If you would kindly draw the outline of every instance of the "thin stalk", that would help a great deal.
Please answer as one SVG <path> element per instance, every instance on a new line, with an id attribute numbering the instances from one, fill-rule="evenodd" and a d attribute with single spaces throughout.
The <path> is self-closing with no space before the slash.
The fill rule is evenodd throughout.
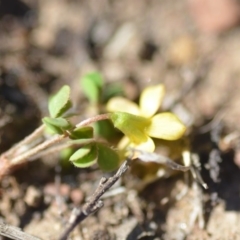
<path id="1" fill-rule="evenodd" d="M 22 163 L 25 159 L 29 158 L 43 150 L 57 143 L 58 143 L 64 139 L 68 135 L 58 135 L 46 141 L 41 144 L 40 144 L 34 148 L 24 153 L 19 156 L 14 158 L 11 160 L 11 164 L 13 164 L 13 165 Z"/>
<path id="2" fill-rule="evenodd" d="M 23 152 L 18 155 L 17 151 L 22 147 L 30 143 L 42 134 L 45 126 L 43 125 L 42 125 L 38 128 L 31 134 L 20 142 L 14 146 L 12 148 L 1 155 L 1 159 L 9 160 L 8 167 L 6 164 L 8 163 L 5 163 L 6 167 L 6 169 L 10 169 L 13 166 L 22 163 L 27 159 L 31 158 L 32 160 L 37 158 L 34 156 L 41 156 L 45 153 L 44 152 L 40 152 L 44 150 L 47 151 L 49 147 L 50 147 L 62 141 L 63 139 L 68 137 L 68 133 L 66 132 L 67 133 L 61 135 L 57 135 L 46 141 L 39 144 L 31 149 L 27 150 Z M 98 121 L 109 119 L 110 119 L 110 114 L 101 114 L 84 120 L 76 125 L 75 128 L 86 126 Z"/>
<path id="3" fill-rule="evenodd" d="M 86 126 L 98 121 L 110 119 L 110 115 L 108 112 L 107 114 L 103 114 L 92 117 L 85 120 L 84 120 L 78 124 L 77 123 L 76 128 Z"/>
<path id="4" fill-rule="evenodd" d="M 43 125 L 40 126 L 32 132 L 29 136 L 26 137 L 21 141 L 12 147 L 7 151 L 3 154 L 8 158 L 9 158 L 15 154 L 18 150 L 19 149 L 23 146 L 28 144 L 28 143 L 32 142 L 41 135 L 42 135 L 45 126 Z"/>
<path id="5" fill-rule="evenodd" d="M 71 142 L 66 142 L 52 147 L 47 149 L 44 151 L 40 152 L 29 158 L 30 161 L 32 161 L 38 158 L 45 157 L 43 156 L 49 155 L 54 153 L 59 152 L 62 150 L 72 146 L 77 145 L 79 147 L 83 146 L 89 143 L 96 142 L 96 139 L 89 139 L 84 142 L 82 143 L 76 143 L 69 141 Z"/>

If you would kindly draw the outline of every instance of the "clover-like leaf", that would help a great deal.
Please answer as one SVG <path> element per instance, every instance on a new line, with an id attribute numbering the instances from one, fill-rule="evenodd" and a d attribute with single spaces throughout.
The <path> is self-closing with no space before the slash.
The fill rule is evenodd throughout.
<path id="1" fill-rule="evenodd" d="M 55 133 L 62 134 L 64 130 L 68 130 L 68 129 L 72 128 L 71 122 L 70 124 L 66 119 L 62 118 L 56 118 L 44 117 L 42 120 L 45 125 L 51 130 Z"/>
<path id="2" fill-rule="evenodd" d="M 65 113 L 72 107 L 72 103 L 70 99 L 66 104 L 61 110 L 58 115 L 58 117 L 63 116 L 64 114 L 64 118 L 66 116 Z M 68 117 L 69 117 L 77 114 L 75 113 L 68 113 Z"/>
<path id="3" fill-rule="evenodd" d="M 56 127 L 58 127 L 64 130 L 68 130 L 68 129 L 72 128 L 72 127 L 71 123 L 64 118 L 55 118 L 45 117 L 41 120 L 46 124 L 50 124 Z"/>
<path id="4" fill-rule="evenodd" d="M 145 117 L 151 117 L 156 113 L 160 106 L 162 102 L 165 92 L 165 90 L 164 85 L 160 84 L 159 85 L 153 86 L 148 87 L 144 89 L 140 97 L 140 105 L 141 115 Z"/>
<path id="5" fill-rule="evenodd" d="M 83 90 L 84 93 L 91 103 L 97 103 L 99 99 L 100 91 L 100 90 L 103 85 L 103 79 L 101 75 L 97 72 L 93 72 L 93 73 L 86 74 L 81 80 L 81 86 Z"/>
<path id="6" fill-rule="evenodd" d="M 73 148 L 69 147 L 65 148 L 60 151 L 60 159 L 65 161 L 66 159 L 69 163 L 69 161 L 68 161 L 71 156 L 72 155 L 74 151 Z"/>
<path id="7" fill-rule="evenodd" d="M 72 165 L 70 161 L 69 160 L 70 156 L 72 155 L 74 151 L 73 149 L 74 148 L 69 147 L 62 149 L 60 152 L 60 165 L 62 169 L 62 171 L 70 170 L 72 169 Z"/>
<path id="8" fill-rule="evenodd" d="M 117 132 L 113 125 L 111 121 L 107 120 L 103 121 L 99 121 L 94 124 L 94 131 L 97 136 L 100 136 L 106 139 L 111 141 L 114 137 L 114 139 L 116 138 L 116 134 Z"/>
<path id="9" fill-rule="evenodd" d="M 131 141 L 137 144 L 139 144 L 147 141 L 148 137 L 146 133 L 146 128 L 150 125 L 151 121 L 149 119 L 124 112 L 113 112 L 115 113 L 111 113 L 110 117 L 112 121 L 114 126 L 124 133 Z"/>
<path id="10" fill-rule="evenodd" d="M 106 145 L 101 143 L 97 143 L 98 155 L 98 157 L 97 161 L 100 168 L 104 171 L 111 171 L 115 170 L 119 166 L 120 158 L 118 153 Z"/>
<path id="11" fill-rule="evenodd" d="M 95 143 L 91 143 L 84 146 L 78 150 L 71 156 L 69 160 L 74 164 L 74 166 L 81 168 L 85 168 L 91 166 L 96 163 L 97 155 L 97 150 L 96 145 Z"/>
<path id="12" fill-rule="evenodd" d="M 107 111 L 112 112 L 124 112 L 132 114 L 139 115 L 140 114 L 140 110 L 137 104 L 125 98 L 118 96 L 120 97 L 114 97 L 109 100 L 106 106 Z"/>
<path id="13" fill-rule="evenodd" d="M 166 112 L 165 113 L 161 113 L 154 116 L 150 125 L 147 129 L 147 132 L 149 136 L 158 138 L 166 140 L 176 140 L 182 137 L 186 131 L 186 127 L 185 126 L 174 113 Z"/>
<path id="14" fill-rule="evenodd" d="M 87 127 L 82 127 L 74 129 L 74 130 L 69 133 L 69 137 L 72 139 L 84 139 L 93 138 L 93 128 L 90 126 L 85 126 Z"/>
<path id="15" fill-rule="evenodd" d="M 53 96 L 50 98 L 48 106 L 50 115 L 53 118 L 59 117 L 63 115 L 71 106 L 72 105 L 70 99 L 69 100 L 70 94 L 70 87 L 66 85 L 65 85 Z"/>
<path id="16" fill-rule="evenodd" d="M 51 124 L 46 121 L 44 120 L 46 119 L 42 119 L 42 122 L 46 125 L 47 129 L 46 127 L 46 132 L 49 134 L 63 134 L 64 130 L 59 127 L 56 126 Z"/>

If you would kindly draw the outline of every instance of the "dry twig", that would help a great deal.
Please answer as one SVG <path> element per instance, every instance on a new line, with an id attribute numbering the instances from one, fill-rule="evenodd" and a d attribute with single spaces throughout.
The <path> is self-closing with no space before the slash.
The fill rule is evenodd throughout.
<path id="1" fill-rule="evenodd" d="M 107 178 L 103 177 L 100 181 L 99 185 L 94 193 L 86 204 L 80 209 L 77 208 L 73 209 L 72 213 L 69 220 L 68 225 L 62 234 L 59 238 L 59 240 L 66 240 L 69 238 L 68 237 L 75 227 L 91 214 L 99 210 L 99 209 L 103 207 L 103 203 L 100 199 L 105 192 L 113 186 L 116 182 L 128 169 L 130 165 L 130 157 L 129 159 L 125 160 L 123 164 L 122 164 L 117 172 L 111 177 L 107 179 Z"/>
<path id="2" fill-rule="evenodd" d="M 1 220 L 0 221 L 0 235 L 5 236 L 12 239 L 17 240 L 41 240 L 41 239 L 31 235 L 24 232 L 19 228 L 9 225 L 5 223 Z"/>

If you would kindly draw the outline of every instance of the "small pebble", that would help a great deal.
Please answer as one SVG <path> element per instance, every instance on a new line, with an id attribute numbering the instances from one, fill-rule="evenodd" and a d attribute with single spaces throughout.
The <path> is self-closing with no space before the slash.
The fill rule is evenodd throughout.
<path id="1" fill-rule="evenodd" d="M 84 198 L 84 195 L 82 191 L 78 189 L 73 189 L 70 194 L 70 198 L 75 205 L 80 205 L 80 202 L 81 204 Z"/>
<path id="2" fill-rule="evenodd" d="M 178 66 L 191 63 L 196 57 L 197 55 L 197 47 L 193 37 L 185 35 L 183 36 L 182 36 L 173 41 L 169 49 L 169 59 L 171 64 Z"/>
<path id="3" fill-rule="evenodd" d="M 57 189 L 57 187 L 55 183 L 50 183 L 45 186 L 43 191 L 45 192 L 43 193 L 51 196 L 56 196 L 58 194 Z M 61 184 L 59 187 L 59 194 L 64 197 L 69 197 L 70 193 L 70 189 L 71 190 L 69 185 L 67 184 Z"/>
<path id="4" fill-rule="evenodd" d="M 38 207 L 40 205 L 42 197 L 42 192 L 34 186 L 29 186 L 27 189 L 24 199 L 24 200 L 28 206 L 33 207 Z"/>

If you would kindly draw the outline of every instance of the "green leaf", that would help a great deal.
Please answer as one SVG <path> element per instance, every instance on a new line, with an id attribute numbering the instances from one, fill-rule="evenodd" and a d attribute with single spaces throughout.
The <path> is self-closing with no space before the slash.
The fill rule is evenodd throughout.
<path id="1" fill-rule="evenodd" d="M 103 79 L 101 75 L 97 72 L 93 72 L 93 73 L 86 74 L 81 80 L 81 86 L 84 93 L 91 103 L 97 103 L 99 100 L 100 91 L 103 85 Z"/>
<path id="2" fill-rule="evenodd" d="M 60 159 L 63 160 L 69 160 L 69 159 L 73 153 L 73 148 L 69 147 L 67 148 L 66 148 L 60 151 Z"/>
<path id="3" fill-rule="evenodd" d="M 72 128 L 72 126 L 70 122 L 63 118 L 55 118 L 45 117 L 42 119 L 44 123 L 47 123 L 60 128 L 64 130 L 68 130 L 68 129 Z"/>
<path id="4" fill-rule="evenodd" d="M 71 156 L 69 160 L 74 164 L 74 166 L 81 168 L 85 168 L 90 166 L 96 163 L 97 153 L 97 151 L 96 144 L 92 143 L 87 145 L 86 145 L 78 150 Z"/>
<path id="5" fill-rule="evenodd" d="M 70 95 L 70 87 L 66 85 L 65 85 L 53 96 L 50 98 L 48 107 L 49 109 L 50 116 L 53 118 L 59 117 L 65 113 L 71 106 L 72 105 L 69 99 Z"/>
<path id="6" fill-rule="evenodd" d="M 100 168 L 104 171 L 112 171 L 117 169 L 119 165 L 120 159 L 120 158 L 117 152 L 105 145 L 100 143 L 97 143 L 98 154 L 98 158 L 97 161 Z"/>
<path id="7" fill-rule="evenodd" d="M 93 138 L 93 128 L 89 126 L 85 127 L 83 127 L 77 128 L 70 132 L 70 136 L 68 136 L 72 139 L 84 139 Z"/>
<path id="8" fill-rule="evenodd" d="M 60 127 L 53 125 L 50 123 L 49 122 L 47 118 L 48 117 L 46 117 L 42 119 L 42 122 L 46 125 L 47 129 L 46 130 L 52 134 L 52 133 L 57 134 L 62 134 L 63 132 L 63 131 Z"/>
<path id="9" fill-rule="evenodd" d="M 99 136 L 100 136 L 108 140 L 116 139 L 117 134 L 120 132 L 115 129 L 111 121 L 107 120 L 104 121 L 99 121 L 94 124 L 94 130 L 96 135 Z"/>
<path id="10" fill-rule="evenodd" d="M 66 117 L 65 113 L 72 107 L 72 102 L 69 100 L 65 106 L 63 107 L 59 113 L 59 114 L 58 118 L 59 117 L 64 115 L 64 117 Z M 69 116 L 68 117 L 73 115 L 73 116 L 77 114 L 71 113 L 67 115 Z"/>
<path id="11" fill-rule="evenodd" d="M 113 112 L 115 113 L 111 113 L 111 119 L 113 123 L 113 125 L 121 131 L 134 143 L 139 144 L 148 140 L 148 135 L 147 137 L 146 130 L 148 126 L 149 126 L 151 122 L 149 119 L 139 116 L 124 112 Z"/>
<path id="12" fill-rule="evenodd" d="M 91 143 L 93 143 L 94 142 L 95 144 L 95 140 L 94 139 L 78 139 L 74 140 L 70 140 L 66 142 L 70 145 L 85 145 Z"/>
<path id="13" fill-rule="evenodd" d="M 58 134 L 62 134 L 64 130 L 67 130 L 72 128 L 71 122 L 70 124 L 66 119 L 62 118 L 56 118 L 44 117 L 42 120 L 43 123 L 53 132 Z"/>
<path id="14" fill-rule="evenodd" d="M 73 167 L 73 166 L 69 160 L 70 157 L 73 153 L 74 152 L 73 148 L 69 147 L 68 148 L 62 149 L 60 152 L 60 165 L 63 171 L 71 171 Z"/>

